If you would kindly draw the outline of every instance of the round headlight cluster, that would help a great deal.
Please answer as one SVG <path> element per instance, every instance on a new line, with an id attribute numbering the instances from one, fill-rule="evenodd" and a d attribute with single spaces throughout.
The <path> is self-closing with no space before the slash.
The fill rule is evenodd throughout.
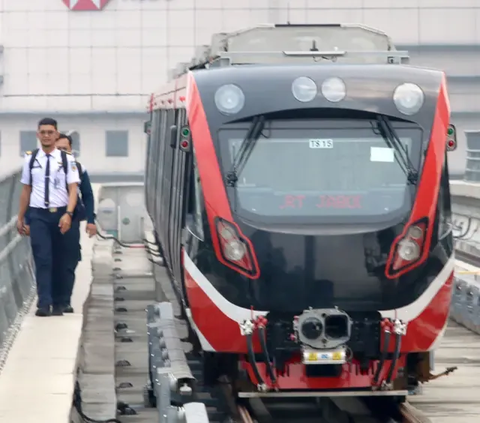
<path id="1" fill-rule="evenodd" d="M 417 259 L 420 255 L 420 248 L 418 244 L 412 240 L 407 239 L 400 242 L 399 245 L 398 253 L 401 258 L 406 261 L 412 261 Z"/>
<path id="2" fill-rule="evenodd" d="M 344 99 L 346 95 L 346 86 L 343 80 L 337 77 L 333 77 L 327 79 L 323 82 L 321 87 L 321 91 L 324 97 L 329 101 L 335 103 L 340 101 Z"/>
<path id="3" fill-rule="evenodd" d="M 418 85 L 411 83 L 403 83 L 396 88 L 393 95 L 393 100 L 396 107 L 400 113 L 410 116 L 415 114 L 422 108 L 425 99 L 423 91 Z M 245 96 L 241 88 L 234 84 L 226 84 L 217 89 L 214 98 L 215 104 L 217 108 L 222 114 L 229 115 L 233 115 L 240 112 L 243 108 L 245 104 Z M 306 103 L 315 99 L 318 94 L 318 88 L 316 83 L 309 77 L 302 76 L 295 79 L 292 84 L 292 93 L 295 99 L 302 103 Z M 346 96 L 346 83 L 340 78 L 334 76 L 323 81 L 320 90 L 323 97 L 328 101 L 334 103 L 342 101 Z"/>
<path id="4" fill-rule="evenodd" d="M 299 77 L 293 81 L 292 86 L 292 91 L 293 95 L 298 101 L 303 102 L 307 102 L 311 101 L 316 97 L 318 90 L 315 82 L 311 79 L 307 77 Z"/>
<path id="5" fill-rule="evenodd" d="M 311 79 L 307 77 L 299 77 L 292 82 L 292 92 L 294 97 L 301 102 L 310 102 L 318 95 L 318 89 L 316 83 Z M 329 101 L 335 103 L 344 99 L 346 95 L 346 86 L 342 79 L 335 77 L 324 80 L 321 86 L 321 92 L 324 98 Z"/>
<path id="6" fill-rule="evenodd" d="M 217 89 L 214 98 L 215 104 L 218 110 L 223 114 L 228 115 L 232 115 L 237 113 L 241 111 L 244 106 L 245 102 L 245 96 L 242 90 L 237 85 L 231 84 L 226 84 Z"/>
<path id="7" fill-rule="evenodd" d="M 424 94 L 422 90 L 418 85 L 411 83 L 405 83 L 398 86 L 395 90 L 393 96 L 393 100 L 396 107 L 400 113 L 410 116 L 416 114 L 420 110 L 423 105 L 424 101 Z"/>

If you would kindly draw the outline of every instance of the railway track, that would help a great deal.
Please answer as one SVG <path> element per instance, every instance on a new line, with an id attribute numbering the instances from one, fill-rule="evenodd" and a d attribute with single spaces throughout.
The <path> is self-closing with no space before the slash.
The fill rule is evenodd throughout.
<path id="1" fill-rule="evenodd" d="M 388 401 L 371 401 L 354 398 L 340 398 L 336 397 L 326 398 L 306 398 L 294 400 L 281 401 L 277 399 L 273 401 L 257 398 L 253 398 L 237 403 L 236 408 L 230 415 L 230 421 L 237 423 L 368 423 L 432 423 L 429 419 L 408 403 L 398 404 Z"/>

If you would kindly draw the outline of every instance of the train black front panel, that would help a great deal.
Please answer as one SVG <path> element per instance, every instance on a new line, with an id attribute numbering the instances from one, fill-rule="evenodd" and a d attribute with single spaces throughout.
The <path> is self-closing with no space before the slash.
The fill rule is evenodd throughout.
<path id="1" fill-rule="evenodd" d="M 421 295 L 443 268 L 451 253 L 434 235 L 429 249 L 430 254 L 423 264 L 396 278 L 386 278 L 385 268 L 393 242 L 402 232 L 410 216 L 416 196 L 416 185 L 406 183 L 407 176 L 388 153 L 384 139 L 376 132 L 375 101 L 368 104 L 369 116 L 357 114 L 352 109 L 335 111 L 318 108 L 287 109 L 287 114 L 276 104 L 274 114 L 258 110 L 255 116 L 265 115 L 265 121 L 259 138 L 234 186 L 225 185 L 233 221 L 249 241 L 259 271 L 257 277 L 252 279 L 216 260 L 214 249 L 208 247 L 209 235 L 199 255 L 192 251 L 198 268 L 227 300 L 242 307 L 274 311 L 297 313 L 309 307 L 318 308 L 337 306 L 345 310 L 373 311 L 399 308 L 411 303 Z M 253 119 L 245 113 L 238 120 L 219 117 L 210 103 L 213 93 L 205 74 L 197 82 L 204 106 L 222 177 L 226 177 L 232 168 L 232 161 Z M 414 122 L 401 120 L 389 105 L 384 106 L 400 139 L 407 147 L 409 159 L 421 173 L 425 153 L 428 148 L 438 86 L 426 83 L 426 111 Z M 428 230 L 438 233 L 438 224 L 431 220 Z M 216 86 L 228 82 L 218 75 Z M 297 148 L 299 142 L 304 142 L 303 154 Z M 382 90 L 390 90 L 389 84 L 383 84 Z M 264 93 L 270 92 L 266 82 Z M 268 108 L 277 103 L 268 101 Z M 215 213 L 215 204 L 208 204 Z M 257 103 L 252 109 L 262 109 Z"/>

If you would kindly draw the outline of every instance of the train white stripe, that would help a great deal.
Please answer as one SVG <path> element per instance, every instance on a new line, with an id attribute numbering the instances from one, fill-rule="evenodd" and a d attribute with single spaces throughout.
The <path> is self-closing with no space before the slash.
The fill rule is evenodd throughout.
<path id="1" fill-rule="evenodd" d="M 184 250 L 184 267 L 192 277 L 198 285 L 216 306 L 230 319 L 241 323 L 252 318 L 252 310 L 240 307 L 230 302 L 218 292 L 218 291 L 196 266 Z M 267 314 L 267 311 L 253 311 L 253 317 L 263 316 Z"/>
<path id="2" fill-rule="evenodd" d="M 447 318 L 445 323 L 444 326 L 439 334 L 428 349 L 430 351 L 436 350 L 436 349 L 440 347 L 441 342 L 443 338 L 447 328 L 448 327 L 449 319 Z M 433 363 L 431 363 L 431 366 L 433 366 Z"/>
<path id="3" fill-rule="evenodd" d="M 452 256 L 441 271 L 421 296 L 412 303 L 395 310 L 390 310 L 380 311 L 381 315 L 386 318 L 398 318 L 405 322 L 411 321 L 417 318 L 430 303 L 451 274 L 454 270 L 455 266 L 455 258 Z M 217 289 L 213 286 L 192 261 L 186 252 L 184 252 L 184 266 L 198 285 L 217 307 L 229 318 L 240 323 L 252 317 L 252 311 L 248 309 L 240 307 L 230 302 L 219 293 Z M 268 311 L 253 311 L 254 317 L 267 315 Z"/>
<path id="4" fill-rule="evenodd" d="M 397 309 L 381 311 L 380 312 L 383 317 L 392 319 L 397 318 L 405 322 L 409 322 L 416 319 L 425 309 L 428 306 L 440 289 L 445 283 L 455 269 L 455 257 L 452 255 L 443 268 L 437 276 L 419 298 L 413 302 L 403 307 Z"/>
<path id="5" fill-rule="evenodd" d="M 192 328 L 196 333 L 197 335 L 203 351 L 215 351 L 215 350 L 203 334 L 198 328 L 192 316 L 192 314 L 190 308 L 186 308 L 186 314 L 190 324 Z"/>

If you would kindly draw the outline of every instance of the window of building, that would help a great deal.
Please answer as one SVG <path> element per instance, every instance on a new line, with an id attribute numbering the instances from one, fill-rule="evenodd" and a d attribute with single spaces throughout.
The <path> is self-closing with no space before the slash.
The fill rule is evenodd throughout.
<path id="1" fill-rule="evenodd" d="M 116 130 L 112 130 L 110 131 L 106 131 L 106 150 L 105 155 L 108 157 L 128 157 L 129 153 L 128 138 L 128 131 Z"/>
<path id="2" fill-rule="evenodd" d="M 76 157 L 80 156 L 81 147 L 80 144 L 80 134 L 76 131 L 71 134 L 72 142 L 72 149 L 73 153 Z"/>
<path id="3" fill-rule="evenodd" d="M 36 131 L 20 131 L 20 156 L 23 156 L 26 151 L 31 151 L 37 148 L 38 144 L 37 135 Z"/>

